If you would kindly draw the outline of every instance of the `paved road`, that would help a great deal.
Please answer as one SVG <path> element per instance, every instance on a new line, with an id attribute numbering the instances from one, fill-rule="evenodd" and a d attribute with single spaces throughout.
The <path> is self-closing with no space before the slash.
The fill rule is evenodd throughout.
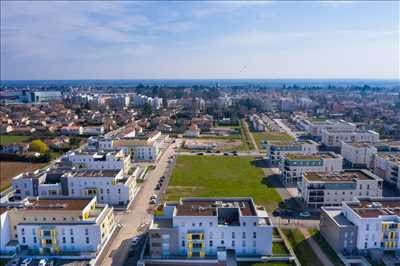
<path id="1" fill-rule="evenodd" d="M 281 119 L 274 119 L 275 122 L 284 130 L 291 136 L 296 140 L 297 139 L 297 135 L 284 123 L 283 123 Z"/>
<path id="2" fill-rule="evenodd" d="M 133 203 L 126 212 L 116 213 L 116 222 L 122 224 L 122 228 L 121 229 L 113 240 L 103 259 L 98 261 L 97 265 L 108 266 L 108 265 L 117 266 L 124 265 L 131 243 L 131 239 L 135 236 L 140 235 L 144 228 L 151 222 L 152 216 L 149 212 L 150 205 L 149 202 L 151 196 L 157 192 L 153 190 L 157 184 L 159 179 L 164 173 L 168 165 L 169 157 L 174 154 L 174 148 L 177 144 L 173 144 L 169 146 L 156 164 L 156 168 L 147 174 L 147 177 L 142 186 Z"/>
<path id="3" fill-rule="evenodd" d="M 233 153 L 229 152 L 223 152 L 218 153 L 212 152 L 210 153 L 202 151 L 197 151 L 199 152 L 177 152 L 178 155 L 190 155 L 194 156 L 199 154 L 197 153 L 202 153 L 202 155 L 207 156 L 234 156 Z M 251 156 L 255 157 L 260 156 L 265 156 L 265 154 L 253 151 L 251 152 L 244 152 L 238 151 L 236 156 Z M 228 155 L 226 155 L 227 153 Z"/>

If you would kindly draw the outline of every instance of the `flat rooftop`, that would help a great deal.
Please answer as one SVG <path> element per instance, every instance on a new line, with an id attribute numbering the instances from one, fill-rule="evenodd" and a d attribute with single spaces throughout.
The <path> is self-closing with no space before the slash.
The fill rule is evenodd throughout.
<path id="1" fill-rule="evenodd" d="M 376 218 L 380 216 L 387 215 L 396 215 L 400 218 L 400 197 L 396 197 L 394 198 L 359 198 L 359 202 L 351 202 L 347 203 L 351 208 L 355 212 L 359 215 L 364 218 Z"/>
<path id="2" fill-rule="evenodd" d="M 323 208 L 323 209 L 327 215 L 328 214 L 339 226 L 348 226 L 353 225 L 343 214 L 340 207 L 331 208 L 333 207 L 329 208 Z"/>
<path id="3" fill-rule="evenodd" d="M 368 171 L 362 170 L 345 170 L 341 172 L 332 173 L 318 172 L 307 172 L 304 174 L 304 178 L 312 182 L 330 182 L 328 183 L 337 182 L 354 182 L 357 180 L 376 180 L 379 178 Z"/>
<path id="4" fill-rule="evenodd" d="M 192 199 L 183 199 L 176 207 L 177 212 L 176 213 L 177 216 L 217 216 L 217 208 L 239 208 L 241 216 L 258 216 L 254 204 L 250 198 L 214 198 L 208 199 L 204 198 L 194 198 Z"/>
<path id="5" fill-rule="evenodd" d="M 25 206 L 24 205 L 24 209 L 29 210 L 53 210 L 74 211 L 78 211 L 82 210 L 90 203 L 92 199 L 61 199 L 55 198 L 53 199 L 29 199 Z"/>
<path id="6" fill-rule="evenodd" d="M 378 156 L 385 159 L 386 160 L 399 164 L 400 164 L 400 152 L 378 152 Z"/>
<path id="7" fill-rule="evenodd" d="M 339 156 L 338 154 L 332 153 L 319 153 L 315 154 L 306 155 L 302 154 L 287 154 L 286 158 L 289 160 L 314 160 L 329 159 L 338 158 Z"/>
<path id="8" fill-rule="evenodd" d="M 376 145 L 374 143 L 370 142 L 347 142 L 345 143 L 353 147 L 358 148 L 362 148 L 375 147 Z"/>
<path id="9" fill-rule="evenodd" d="M 122 170 L 103 170 L 105 169 L 100 170 L 86 169 L 84 170 L 74 170 L 70 172 L 69 171 L 69 176 L 76 177 L 114 177 Z"/>

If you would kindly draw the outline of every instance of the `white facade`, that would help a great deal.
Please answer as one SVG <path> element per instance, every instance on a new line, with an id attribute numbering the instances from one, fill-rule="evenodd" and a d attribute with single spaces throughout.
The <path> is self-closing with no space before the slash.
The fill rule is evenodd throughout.
<path id="1" fill-rule="evenodd" d="M 383 153 L 378 153 L 375 155 L 374 162 L 374 173 L 375 173 L 379 176 L 385 179 L 385 181 L 396 186 L 399 190 L 400 188 L 400 152 L 381 152 Z"/>
<path id="2" fill-rule="evenodd" d="M 342 142 L 368 142 L 375 143 L 379 142 L 379 133 L 371 130 L 339 130 L 341 129 L 330 129 L 323 130 L 322 135 L 322 143 L 329 147 L 340 147 Z"/>
<path id="3" fill-rule="evenodd" d="M 373 143 L 367 142 L 347 142 L 341 141 L 341 154 L 343 158 L 347 161 L 354 167 L 369 167 L 373 164 L 373 160 L 374 156 L 377 152 L 377 149 Z"/>
<path id="4" fill-rule="evenodd" d="M 356 246 L 358 250 L 378 249 L 385 250 L 400 251 L 400 212 L 394 208 L 400 208 L 400 198 L 358 198 L 357 200 L 350 202 L 344 202 L 342 206 L 342 212 L 347 219 L 357 227 L 357 240 Z"/>
<path id="5" fill-rule="evenodd" d="M 217 256 L 218 250 L 226 250 L 231 249 L 235 251 L 237 257 L 244 256 L 268 256 L 272 255 L 272 230 L 273 226 L 265 209 L 255 206 L 251 198 L 194 198 L 192 199 L 185 199 L 176 205 L 164 205 L 160 214 L 156 212 L 156 216 L 151 225 L 149 230 L 150 240 L 150 256 L 155 257 L 160 257 L 172 255 L 185 256 L 192 258 L 203 258 L 207 256 Z M 153 244 L 158 242 L 156 235 L 160 235 L 163 238 L 171 240 L 163 242 L 165 245 L 160 246 Z M 162 226 L 168 224 L 168 226 Z"/>
<path id="6" fill-rule="evenodd" d="M 339 206 L 344 201 L 351 201 L 355 197 L 382 197 L 382 190 L 383 180 L 369 171 L 365 170 L 345 170 L 342 172 L 328 173 L 318 173 L 312 172 L 304 173 L 301 181 L 298 185 L 300 196 L 307 206 L 311 208 L 318 208 L 324 206 Z"/>
<path id="7" fill-rule="evenodd" d="M 111 170 L 116 169 L 123 169 L 126 174 L 131 167 L 130 155 L 126 155 L 122 150 L 120 150 L 116 152 L 94 152 L 74 151 L 67 153 L 64 157 L 74 165 L 78 168 Z"/>
<path id="8" fill-rule="evenodd" d="M 61 177 L 67 180 L 68 194 L 71 197 L 91 197 L 96 196 L 99 203 L 108 203 L 106 204 L 124 206 L 129 204 L 134 197 L 137 186 L 136 179 L 138 169 L 136 168 L 133 174 L 127 177 L 123 175 L 123 171 L 113 170 L 96 171 L 92 170 L 81 170 L 68 172 Z"/>
<path id="9" fill-rule="evenodd" d="M 273 165 L 280 165 L 285 159 L 287 154 L 300 154 L 307 155 L 316 154 L 318 151 L 318 143 L 308 140 L 306 141 L 297 141 L 288 143 L 286 142 L 278 143 L 280 142 L 266 142 L 262 143 L 262 147 L 266 149 L 266 159 L 270 161 Z"/>
<path id="10" fill-rule="evenodd" d="M 309 134 L 316 137 L 322 137 L 322 134 L 324 130 L 328 130 L 332 129 L 339 130 L 354 130 L 356 129 L 356 125 L 352 123 L 341 120 L 321 119 L 307 118 L 300 116 L 296 116 L 293 120 L 302 128 Z"/>
<path id="11" fill-rule="evenodd" d="M 339 155 L 331 152 L 329 153 L 319 153 L 311 155 L 289 154 L 286 157 L 286 158 L 280 167 L 282 174 L 283 181 L 288 184 L 290 183 L 295 184 L 300 181 L 302 177 L 305 172 L 339 172 L 343 170 L 343 158 Z"/>

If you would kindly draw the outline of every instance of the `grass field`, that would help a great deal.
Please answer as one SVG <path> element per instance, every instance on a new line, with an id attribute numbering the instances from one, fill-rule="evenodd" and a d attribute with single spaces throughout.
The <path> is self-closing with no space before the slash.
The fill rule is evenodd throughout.
<path id="1" fill-rule="evenodd" d="M 0 145 L 10 144 L 13 143 L 17 143 L 29 141 L 31 138 L 30 136 L 26 136 L 10 135 L 0 135 Z"/>
<path id="2" fill-rule="evenodd" d="M 279 195 L 274 188 L 268 186 L 263 177 L 264 177 L 262 169 L 255 166 L 254 163 L 256 163 L 252 157 L 236 157 L 214 156 L 178 156 L 175 168 L 173 172 L 169 186 L 167 190 L 167 200 L 177 200 L 182 197 L 251 197 L 255 200 L 256 204 L 265 206 L 269 210 L 275 210 L 281 200 Z"/>
<path id="3" fill-rule="evenodd" d="M 318 258 L 310 246 L 305 239 L 303 234 L 297 229 L 282 229 L 283 233 L 285 234 L 302 266 L 306 266 L 323 265 L 323 264 Z"/>
<path id="4" fill-rule="evenodd" d="M 309 231 L 312 236 L 313 239 L 318 243 L 320 247 L 323 251 L 330 259 L 332 263 L 336 266 L 344 266 L 344 265 L 340 259 L 337 254 L 331 247 L 321 234 L 319 230 L 315 229 L 310 229 Z"/>
<path id="5" fill-rule="evenodd" d="M 285 242 L 273 242 L 272 251 L 273 255 L 276 256 L 282 255 L 287 256 L 289 255 L 289 252 L 286 247 L 284 243 Z"/>
<path id="6" fill-rule="evenodd" d="M 254 138 L 259 149 L 262 149 L 261 142 L 266 140 L 269 141 L 276 141 L 289 142 L 294 140 L 291 136 L 286 133 L 276 132 L 254 132 L 250 133 L 252 134 Z"/>
<path id="7" fill-rule="evenodd" d="M 43 167 L 48 163 L 36 163 L 34 164 L 25 162 L 7 161 L 1 161 L 0 164 L 0 191 L 1 191 L 9 187 L 11 183 L 11 179 L 15 176 L 23 172 L 35 170 Z"/>

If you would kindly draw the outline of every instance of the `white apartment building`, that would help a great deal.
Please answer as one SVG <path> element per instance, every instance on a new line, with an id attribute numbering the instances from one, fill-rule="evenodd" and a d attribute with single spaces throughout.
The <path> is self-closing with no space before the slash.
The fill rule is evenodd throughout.
<path id="1" fill-rule="evenodd" d="M 249 116 L 249 121 L 251 122 L 253 130 L 260 132 L 266 131 L 267 127 L 262 118 L 255 114 Z"/>
<path id="2" fill-rule="evenodd" d="M 374 143 L 368 142 L 349 142 L 341 141 L 341 154 L 346 163 L 347 163 L 353 168 L 362 168 L 366 167 L 368 168 L 372 166 L 373 162 L 374 156 L 378 151 Z"/>
<path id="3" fill-rule="evenodd" d="M 375 155 L 374 162 L 374 171 L 377 175 L 381 177 L 387 182 L 395 186 L 400 190 L 400 152 L 398 151 L 396 152 L 379 152 Z"/>
<path id="4" fill-rule="evenodd" d="M 296 185 L 298 181 L 302 179 L 303 174 L 306 172 L 339 172 L 343 170 L 343 158 L 339 155 L 332 152 L 327 153 L 320 153 L 308 155 L 298 154 L 287 154 L 285 160 L 280 166 L 283 181 L 285 184 L 289 184 Z"/>
<path id="5" fill-rule="evenodd" d="M 300 126 L 302 128 L 309 134 L 316 137 L 322 137 L 322 134 L 324 130 L 336 129 L 337 130 L 354 130 L 356 129 L 356 125 L 352 123 L 341 120 L 328 119 L 312 118 L 306 118 L 302 116 L 297 116 L 292 120 L 294 120 L 296 124 Z"/>
<path id="6" fill-rule="evenodd" d="M 285 158 L 287 154 L 297 154 L 310 155 L 318 153 L 318 148 L 319 144 L 313 141 L 309 140 L 304 141 L 282 142 L 270 141 L 266 141 L 262 143 L 262 147 L 266 150 L 266 159 L 270 161 L 272 165 L 278 166 L 283 163 Z"/>
<path id="7" fill-rule="evenodd" d="M 150 226 L 149 233 L 150 258 L 167 260 L 169 256 L 182 257 L 188 263 L 190 263 L 186 258 L 197 259 L 226 257 L 226 252 L 230 250 L 235 251 L 236 257 L 247 256 L 272 256 L 272 233 L 273 225 L 264 207 L 257 207 L 251 198 L 190 198 L 180 200 L 178 203 L 172 204 L 167 203 L 157 208 L 153 221 Z"/>
<path id="8" fill-rule="evenodd" d="M 123 152 L 123 150 L 102 152 L 86 151 L 81 150 L 79 151 L 72 151 L 63 156 L 65 160 L 69 161 L 73 166 L 78 168 L 93 169 L 101 169 L 108 170 L 119 169 L 123 169 L 124 173 L 128 173 L 132 165 L 130 155 Z"/>
<path id="9" fill-rule="evenodd" d="M 113 209 L 107 205 L 97 204 L 95 198 L 76 199 L 56 198 L 29 198 L 22 202 L 18 205 L 14 205 L 8 208 L 0 207 L 2 218 L 1 236 L 3 240 L 9 242 L 2 242 L 0 252 L 4 253 L 17 252 L 21 249 L 28 250 L 30 254 L 38 256 L 52 256 L 59 258 L 66 256 L 77 259 L 88 259 L 95 258 L 98 252 L 108 241 L 115 227 Z M 14 247 L 13 252 L 9 247 Z"/>
<path id="10" fill-rule="evenodd" d="M 15 190 L 14 198 L 21 200 L 27 197 L 64 197 L 68 196 L 73 198 L 90 197 L 97 196 L 98 202 L 117 206 L 127 206 L 135 196 L 137 189 L 137 180 L 140 170 L 137 166 L 131 170 L 129 175 L 125 175 L 122 169 L 105 170 L 91 169 L 55 169 L 39 170 L 32 172 L 23 173 L 13 178 L 12 185 Z"/>
<path id="11" fill-rule="evenodd" d="M 395 255 L 400 260 L 400 197 L 360 197 L 348 202 L 343 202 L 341 207 L 323 207 L 321 215 L 320 229 L 321 233 L 335 251 L 340 252 L 355 253 L 353 252 L 368 254 L 374 257 L 381 257 L 386 254 Z"/>
<path id="12" fill-rule="evenodd" d="M 135 195 L 137 187 L 136 179 L 138 168 L 135 168 L 133 175 L 125 176 L 124 175 L 122 170 L 75 170 L 67 172 L 61 177 L 67 187 L 69 197 L 92 197 L 96 196 L 99 203 L 105 203 L 116 206 L 125 206 L 129 204 Z"/>
<path id="13" fill-rule="evenodd" d="M 360 142 L 368 142 L 375 143 L 379 142 L 379 133 L 371 130 L 343 130 L 334 128 L 336 129 L 326 129 L 322 131 L 322 143 L 328 147 L 341 147 L 341 142 L 353 142 L 351 143 Z"/>
<path id="14" fill-rule="evenodd" d="M 355 197 L 381 197 L 382 193 L 383 179 L 366 170 L 343 170 L 345 171 L 332 173 L 314 172 L 308 172 L 304 173 L 302 179 L 298 185 L 300 197 L 309 208 L 319 208 L 323 206 L 339 206 L 344 201 L 351 201 Z"/>

